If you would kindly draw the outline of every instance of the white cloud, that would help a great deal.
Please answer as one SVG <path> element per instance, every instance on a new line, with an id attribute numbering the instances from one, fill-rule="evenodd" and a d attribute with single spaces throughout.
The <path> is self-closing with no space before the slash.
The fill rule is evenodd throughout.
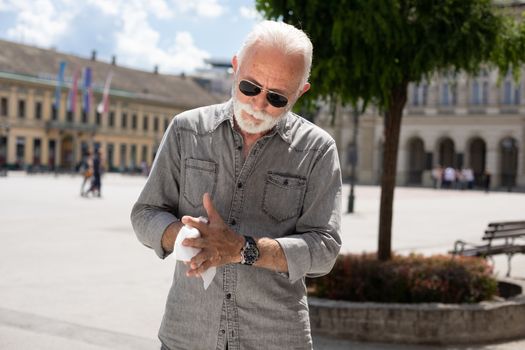
<path id="1" fill-rule="evenodd" d="M 175 34 L 174 42 L 166 49 L 159 47 L 160 38 L 160 34 L 152 28 L 148 22 L 146 13 L 134 10 L 130 7 L 124 11 L 122 18 L 123 26 L 121 31 L 116 34 L 116 45 L 118 61 L 134 67 L 139 66 L 151 71 L 155 65 L 159 65 L 160 72 L 168 72 L 191 71 L 196 68 L 204 66 L 204 58 L 209 57 L 208 53 L 198 48 L 194 45 L 192 35 L 187 32 L 180 32 Z"/>
<path id="2" fill-rule="evenodd" d="M 15 26 L 7 30 L 7 37 L 14 40 L 41 46 L 49 46 L 54 44 L 67 30 L 76 13 L 73 9 L 63 10 L 67 5 L 68 1 L 64 1 L 57 6 L 51 1 L 47 0 L 27 1 L 18 0 L 7 4 L 8 8 L 11 6 L 11 10 L 16 12 L 16 22 Z"/>
<path id="3" fill-rule="evenodd" d="M 156 19 L 163 20 L 184 16 L 213 18 L 223 14 L 228 10 L 217 0 L 106 0 L 88 0 L 82 3 L 75 0 L 0 0 L 0 10 L 4 13 L 12 14 L 15 24 L 5 32 L 7 37 L 12 40 L 44 47 L 54 46 L 66 51 L 69 49 L 61 46 L 61 40 L 78 23 L 74 20 L 82 13 L 93 17 L 93 28 L 79 28 L 79 30 L 89 30 L 93 39 L 99 38 L 101 35 L 114 41 L 114 51 L 100 54 L 117 55 L 117 64 L 150 70 L 157 64 L 161 72 L 170 73 L 193 70 L 204 66 L 204 59 L 210 57 L 207 52 L 197 47 L 191 34 L 185 31 L 173 32 L 167 34 L 158 32 L 151 22 Z M 101 15 L 113 21 L 114 31 L 102 33 L 97 31 L 96 20 Z"/>
<path id="4" fill-rule="evenodd" d="M 195 15 L 199 17 L 205 17 L 210 18 L 219 17 L 226 12 L 226 8 L 217 1 L 219 0 L 195 0 L 191 1 L 185 0 L 172 0 L 173 4 L 176 6 L 177 10 L 184 14 L 191 14 Z"/>
<path id="5" fill-rule="evenodd" d="M 261 16 L 254 7 L 241 6 L 239 9 L 239 14 L 240 12 L 241 17 L 249 19 L 259 19 L 262 17 Z"/>
<path id="6" fill-rule="evenodd" d="M 95 7 L 100 10 L 103 14 L 107 15 L 112 16 L 118 15 L 121 5 L 120 1 L 95 0 L 88 0 L 87 3 L 94 6 Z"/>
<path id="7" fill-rule="evenodd" d="M 150 14 L 160 19 L 169 19 L 174 17 L 174 13 L 165 0 L 115 0 L 111 1 L 105 0 L 88 0 L 88 4 L 89 4 L 100 10 L 103 14 L 111 16 L 121 17 L 123 12 L 126 12 L 126 9 L 132 9 L 136 11 L 143 12 Z"/>

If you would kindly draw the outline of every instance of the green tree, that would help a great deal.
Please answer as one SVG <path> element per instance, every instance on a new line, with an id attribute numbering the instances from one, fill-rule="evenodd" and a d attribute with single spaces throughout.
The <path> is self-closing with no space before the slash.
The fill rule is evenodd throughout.
<path id="1" fill-rule="evenodd" d="M 378 256 L 380 260 L 388 260 L 391 256 L 391 234 L 399 136 L 403 112 L 406 102 L 409 83 L 421 81 L 437 71 L 457 71 L 476 72 L 484 62 L 488 62 L 497 43 L 502 41 L 499 35 L 503 26 L 501 16 L 496 14 L 490 0 L 341 0 L 337 1 L 317 0 L 256 0 L 257 9 L 267 18 L 282 20 L 304 30 L 310 37 L 314 45 L 314 58 L 311 77 L 312 86 L 310 98 L 329 98 L 357 106 L 357 101 L 362 98 L 365 103 L 372 101 L 384 112 L 384 135 L 378 246 Z"/>

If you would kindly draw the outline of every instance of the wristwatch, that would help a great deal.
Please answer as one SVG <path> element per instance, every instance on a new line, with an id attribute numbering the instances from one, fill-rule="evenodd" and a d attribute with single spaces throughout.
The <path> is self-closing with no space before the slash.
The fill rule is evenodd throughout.
<path id="1" fill-rule="evenodd" d="M 259 250 L 255 241 L 252 237 L 248 236 L 244 236 L 245 238 L 245 244 L 243 248 L 241 250 L 241 264 L 246 265 L 253 265 L 258 260 L 259 256 Z"/>

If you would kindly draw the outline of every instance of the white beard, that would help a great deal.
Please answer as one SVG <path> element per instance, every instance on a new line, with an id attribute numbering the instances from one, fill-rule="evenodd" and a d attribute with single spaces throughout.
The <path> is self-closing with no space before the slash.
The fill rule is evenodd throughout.
<path id="1" fill-rule="evenodd" d="M 274 117 L 262 111 L 254 111 L 250 104 L 246 104 L 239 101 L 234 94 L 233 99 L 234 117 L 237 124 L 241 130 L 247 133 L 252 134 L 264 133 L 272 129 L 281 119 L 288 111 L 286 108 L 281 115 Z M 255 122 L 243 116 L 242 112 L 250 115 L 259 121 L 259 123 L 255 123 Z"/>

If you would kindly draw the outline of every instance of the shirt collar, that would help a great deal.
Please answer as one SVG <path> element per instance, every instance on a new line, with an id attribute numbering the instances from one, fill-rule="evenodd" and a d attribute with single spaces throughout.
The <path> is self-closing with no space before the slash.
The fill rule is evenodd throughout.
<path id="1" fill-rule="evenodd" d="M 234 130 L 233 109 L 233 100 L 231 99 L 225 103 L 219 106 L 215 114 L 215 122 L 213 127 L 213 131 L 221 124 L 226 121 L 229 121 L 230 127 Z M 291 144 L 291 132 L 290 132 L 293 115 L 291 112 L 287 112 L 286 115 L 281 118 L 277 124 L 273 129 L 267 136 L 272 136 L 276 133 L 287 143 Z"/>

